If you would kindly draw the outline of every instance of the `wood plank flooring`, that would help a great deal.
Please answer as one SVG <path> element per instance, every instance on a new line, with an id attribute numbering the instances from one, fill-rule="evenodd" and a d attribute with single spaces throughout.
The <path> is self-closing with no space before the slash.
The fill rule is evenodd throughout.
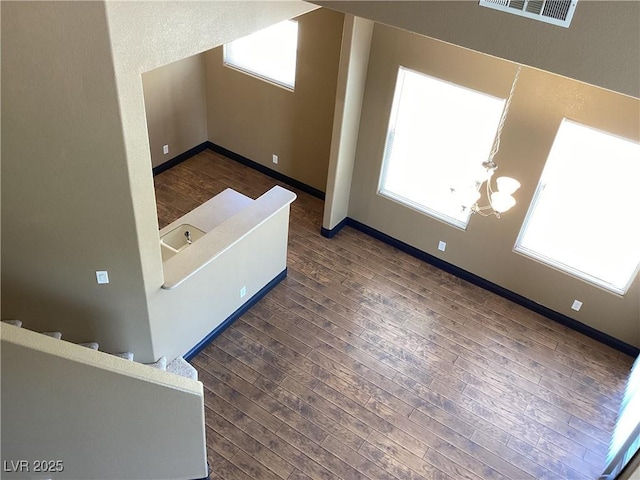
<path id="1" fill-rule="evenodd" d="M 604 345 L 446 273 L 348 227 L 331 240 L 320 237 L 323 202 L 293 188 L 299 198 L 292 204 L 287 278 L 192 360 L 205 387 L 208 456 L 214 480 L 281 479 L 293 480 L 358 479 L 595 479 L 600 474 L 626 379 L 632 359 Z M 161 228 L 229 186 L 254 199 L 279 182 L 209 150 L 155 177 L 159 221 Z"/>

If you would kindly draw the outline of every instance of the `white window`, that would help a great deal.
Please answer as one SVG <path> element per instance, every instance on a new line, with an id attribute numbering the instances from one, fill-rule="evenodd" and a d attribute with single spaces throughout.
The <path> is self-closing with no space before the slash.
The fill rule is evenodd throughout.
<path id="1" fill-rule="evenodd" d="M 488 157 L 493 143 L 505 101 L 479 92 L 462 87 L 401 67 L 398 76 L 388 130 L 379 189 L 379 193 L 427 214 L 461 228 L 466 228 L 470 214 L 469 209 L 463 211 L 458 198 L 452 194 L 451 188 L 462 187 L 467 182 L 474 182 L 477 171 Z"/>
<path id="2" fill-rule="evenodd" d="M 295 85 L 298 27 L 298 21 L 288 20 L 271 26 L 247 36 L 233 41 L 224 45 L 224 64 L 268 81 L 293 89 Z"/>
<path id="3" fill-rule="evenodd" d="M 640 144 L 564 119 L 560 126 L 547 161 L 533 201 L 515 247 L 517 251 L 590 282 L 619 294 L 625 294 L 637 273 L 640 263 L 640 222 L 637 211 L 640 200 Z"/>

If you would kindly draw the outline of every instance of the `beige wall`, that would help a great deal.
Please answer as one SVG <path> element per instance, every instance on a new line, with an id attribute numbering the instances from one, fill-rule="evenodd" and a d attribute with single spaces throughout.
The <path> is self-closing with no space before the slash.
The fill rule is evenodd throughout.
<path id="1" fill-rule="evenodd" d="M 147 306 L 142 290 L 143 280 L 121 120 L 104 5 L 99 2 L 2 2 L 2 271 L 2 318 L 20 318 L 33 330 L 60 330 L 72 341 L 98 340 L 106 351 L 134 351 L 137 358 L 150 358 L 152 354 Z M 95 270 L 109 270 L 110 285 L 97 285 Z"/>
<path id="2" fill-rule="evenodd" d="M 207 113 L 209 140 L 232 151 L 322 191 L 326 188 L 327 175 L 343 21 L 343 14 L 321 9 L 299 17 L 299 35 L 296 83 L 293 92 L 224 66 L 222 47 L 206 53 Z M 272 154 L 280 156 L 278 165 L 272 163 Z"/>
<path id="3" fill-rule="evenodd" d="M 334 116 L 327 186 L 323 219 L 323 228 L 330 230 L 336 227 L 348 214 L 349 198 L 359 129 L 373 25 L 371 21 L 347 14 L 345 21 L 338 77 L 338 83 Z"/>
<path id="4" fill-rule="evenodd" d="M 155 167 L 183 153 L 207 140 L 204 62 L 202 55 L 195 55 L 143 74 L 142 78 L 146 116 L 152 164 Z M 169 145 L 169 154 L 163 154 L 163 145 Z"/>
<path id="5" fill-rule="evenodd" d="M 495 56 L 538 68 L 640 98 L 640 39 L 638 23 L 640 16 L 640 1 L 579 1 L 570 28 L 564 28 L 478 6 L 478 0 L 420 1 L 349 1 L 341 0 L 325 1 L 313 0 L 316 4 L 380 22 Z"/>
<path id="6" fill-rule="evenodd" d="M 376 194 L 397 70 L 400 65 L 503 98 L 508 94 L 516 67 L 511 63 L 394 28 L 376 25 L 374 29 L 349 207 L 349 216 L 357 220 L 468 271 L 635 346 L 640 346 L 640 279 L 636 279 L 624 297 L 612 294 L 515 253 L 512 250 L 562 116 L 637 141 L 640 133 L 639 100 L 534 69 L 523 68 L 502 138 L 501 150 L 496 158 L 501 174 L 518 178 L 523 187 L 516 193 L 518 204 L 500 219 L 473 216 L 466 231 L 459 230 Z M 580 313 L 570 310 L 574 298 L 585 302 Z M 436 250 L 439 239 L 448 243 L 446 253 Z"/>

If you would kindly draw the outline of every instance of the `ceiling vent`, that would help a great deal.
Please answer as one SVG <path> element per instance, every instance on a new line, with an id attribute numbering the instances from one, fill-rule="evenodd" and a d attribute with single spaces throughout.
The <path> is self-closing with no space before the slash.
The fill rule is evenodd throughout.
<path id="1" fill-rule="evenodd" d="M 565 27 L 569 27 L 577 2 L 577 0 L 480 0 L 479 5 L 525 17 L 552 24 Z"/>

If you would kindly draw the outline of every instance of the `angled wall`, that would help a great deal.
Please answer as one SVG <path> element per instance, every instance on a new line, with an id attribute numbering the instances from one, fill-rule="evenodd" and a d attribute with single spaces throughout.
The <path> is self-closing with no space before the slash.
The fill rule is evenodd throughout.
<path id="1" fill-rule="evenodd" d="M 478 6 L 478 0 L 418 1 L 381 1 L 313 0 L 316 4 L 437 39 L 497 57 L 520 63 L 635 97 L 640 97 L 640 1 L 601 1 L 579 0 L 569 28 L 560 27 Z"/>

